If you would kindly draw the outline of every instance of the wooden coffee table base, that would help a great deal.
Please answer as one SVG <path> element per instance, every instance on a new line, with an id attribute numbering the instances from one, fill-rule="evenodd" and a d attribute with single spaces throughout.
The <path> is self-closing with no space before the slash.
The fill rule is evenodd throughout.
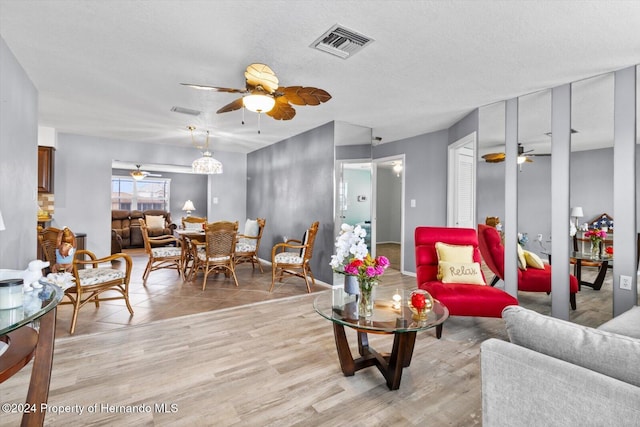
<path id="1" fill-rule="evenodd" d="M 393 333 L 394 337 L 392 352 L 383 354 L 379 353 L 369 346 L 367 333 L 355 328 L 357 332 L 358 340 L 358 348 L 361 357 L 354 359 L 351 353 L 343 325 L 334 322 L 333 326 L 336 345 L 341 368 L 345 376 L 353 376 L 355 372 L 367 367 L 376 366 L 386 379 L 389 390 L 397 390 L 400 384 L 403 368 L 410 365 L 417 333 L 415 331 L 405 332 L 397 332 Z"/>

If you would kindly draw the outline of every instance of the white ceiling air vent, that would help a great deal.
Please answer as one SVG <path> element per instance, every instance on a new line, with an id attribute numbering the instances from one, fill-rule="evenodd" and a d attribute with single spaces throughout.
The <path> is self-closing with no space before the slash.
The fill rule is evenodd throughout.
<path id="1" fill-rule="evenodd" d="M 172 112 L 175 112 L 194 116 L 198 116 L 202 113 L 201 112 L 196 110 L 185 108 L 186 107 L 173 106 L 171 109 Z"/>
<path id="2" fill-rule="evenodd" d="M 313 42 L 310 47 L 323 51 L 341 58 L 346 59 L 358 52 L 368 44 L 374 40 L 357 32 L 336 24 L 320 37 Z"/>

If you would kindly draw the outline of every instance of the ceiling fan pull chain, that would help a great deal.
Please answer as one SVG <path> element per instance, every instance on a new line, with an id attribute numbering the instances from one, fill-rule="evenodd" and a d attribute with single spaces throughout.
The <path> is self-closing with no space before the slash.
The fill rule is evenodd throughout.
<path id="1" fill-rule="evenodd" d="M 261 134 L 261 129 L 260 131 L 261 123 L 261 114 L 262 113 L 258 112 L 258 134 Z"/>
<path id="2" fill-rule="evenodd" d="M 245 123 L 244 117 L 245 113 L 245 108 L 243 105 L 242 110 L 242 120 L 241 124 L 244 125 Z"/>

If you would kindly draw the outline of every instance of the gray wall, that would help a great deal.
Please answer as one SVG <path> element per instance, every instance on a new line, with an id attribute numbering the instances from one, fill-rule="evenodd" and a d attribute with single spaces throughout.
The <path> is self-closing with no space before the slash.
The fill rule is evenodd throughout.
<path id="1" fill-rule="evenodd" d="M 160 174 L 162 178 L 171 180 L 169 205 L 172 220 L 176 225 L 180 226 L 182 217 L 186 216 L 186 212 L 182 211 L 182 207 L 186 200 L 191 200 L 196 208 L 196 210 L 191 212 L 191 216 L 207 217 L 207 208 L 208 204 L 207 199 L 208 178 L 206 175 L 186 173 L 158 172 L 152 172 Z M 114 176 L 130 176 L 130 170 L 114 169 L 112 172 Z M 141 169 L 145 170 L 143 166 Z"/>
<path id="2" fill-rule="evenodd" d="M 0 38 L 0 206 L 6 229 L 0 232 L 0 268 L 13 269 L 25 269 L 29 261 L 36 259 L 37 237 L 36 229 L 37 209 L 37 143 L 38 121 L 38 94 L 35 87 L 2 38 Z"/>
<path id="3" fill-rule="evenodd" d="M 447 129 L 397 141 L 383 144 L 373 147 L 373 159 L 389 157 L 405 153 L 405 204 L 402 211 L 405 212 L 404 243 L 406 249 L 404 253 L 404 267 L 406 271 L 415 273 L 414 231 L 417 226 L 423 225 L 446 226 L 447 184 L 447 156 L 449 139 Z M 410 207 L 411 199 L 416 199 L 416 207 Z"/>
<path id="4" fill-rule="evenodd" d="M 100 257 L 108 255 L 110 251 L 111 211 L 110 188 L 112 169 L 111 164 L 114 159 L 130 162 L 142 163 L 189 165 L 200 154 L 192 147 L 185 148 L 149 143 L 133 143 L 129 141 L 84 136 L 60 133 L 58 137 L 58 147 L 56 152 L 55 179 L 55 211 L 52 226 L 68 226 L 75 231 L 87 233 L 87 248 Z M 246 189 L 245 185 L 246 155 L 237 153 L 216 152 L 214 156 L 224 164 L 224 174 L 209 177 L 210 184 L 220 196 L 216 211 L 208 213 L 210 218 L 222 215 L 227 219 L 243 221 L 245 214 Z"/>
<path id="5" fill-rule="evenodd" d="M 247 215 L 252 218 L 259 217 L 267 218 L 260 248 L 259 256 L 267 260 L 271 260 L 271 250 L 274 244 L 282 241 L 283 236 L 300 239 L 307 228 L 315 221 L 320 221 L 318 234 L 316 238 L 312 263 L 312 270 L 316 278 L 326 283 L 332 283 L 333 276 L 329 263 L 334 247 L 334 123 L 330 123 L 248 154 L 247 159 Z"/>
<path id="6" fill-rule="evenodd" d="M 453 143 L 466 136 L 474 132 L 478 132 L 479 122 L 479 109 L 472 110 L 473 111 L 456 123 L 449 128 L 449 134 L 448 139 L 449 143 Z"/>
<path id="7" fill-rule="evenodd" d="M 376 237 L 377 243 L 385 243 L 390 242 L 397 243 L 401 243 L 402 190 L 402 175 L 399 177 L 389 168 L 378 167 L 376 179 L 377 188 L 376 201 Z"/>

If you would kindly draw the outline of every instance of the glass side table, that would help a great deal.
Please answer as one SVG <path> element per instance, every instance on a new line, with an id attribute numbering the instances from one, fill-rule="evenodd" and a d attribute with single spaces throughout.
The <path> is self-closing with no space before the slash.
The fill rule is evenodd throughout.
<path id="1" fill-rule="evenodd" d="M 353 376 L 356 371 L 375 365 L 385 378 L 389 389 L 394 390 L 399 388 L 403 368 L 409 367 L 412 357 L 417 332 L 432 328 L 444 322 L 449 317 L 449 310 L 435 299 L 432 310 L 428 313 L 427 320 L 417 321 L 412 318 L 412 313 L 407 304 L 408 294 L 416 288 L 400 288 L 379 286 L 375 289 L 373 315 L 367 318 L 360 317 L 357 310 L 357 296 L 346 294 L 342 288 L 336 288 L 329 292 L 323 292 L 314 300 L 314 307 L 317 313 L 332 322 L 339 361 L 344 375 Z M 388 354 L 378 352 L 369 346 L 367 333 L 390 334 L 394 336 L 392 351 Z M 345 333 L 345 326 L 357 330 L 359 358 L 353 358 Z"/>
<path id="2" fill-rule="evenodd" d="M 5 350 L 0 356 L 0 383 L 10 378 L 34 359 L 26 402 L 22 409 L 22 425 L 43 425 L 46 412 L 40 410 L 43 404 L 47 404 L 53 357 L 56 316 L 56 308 L 64 295 L 64 291 L 58 286 L 47 283 L 42 283 L 42 287 L 25 293 L 22 306 L 17 308 L 0 310 L 0 339 L 4 344 Z"/>

